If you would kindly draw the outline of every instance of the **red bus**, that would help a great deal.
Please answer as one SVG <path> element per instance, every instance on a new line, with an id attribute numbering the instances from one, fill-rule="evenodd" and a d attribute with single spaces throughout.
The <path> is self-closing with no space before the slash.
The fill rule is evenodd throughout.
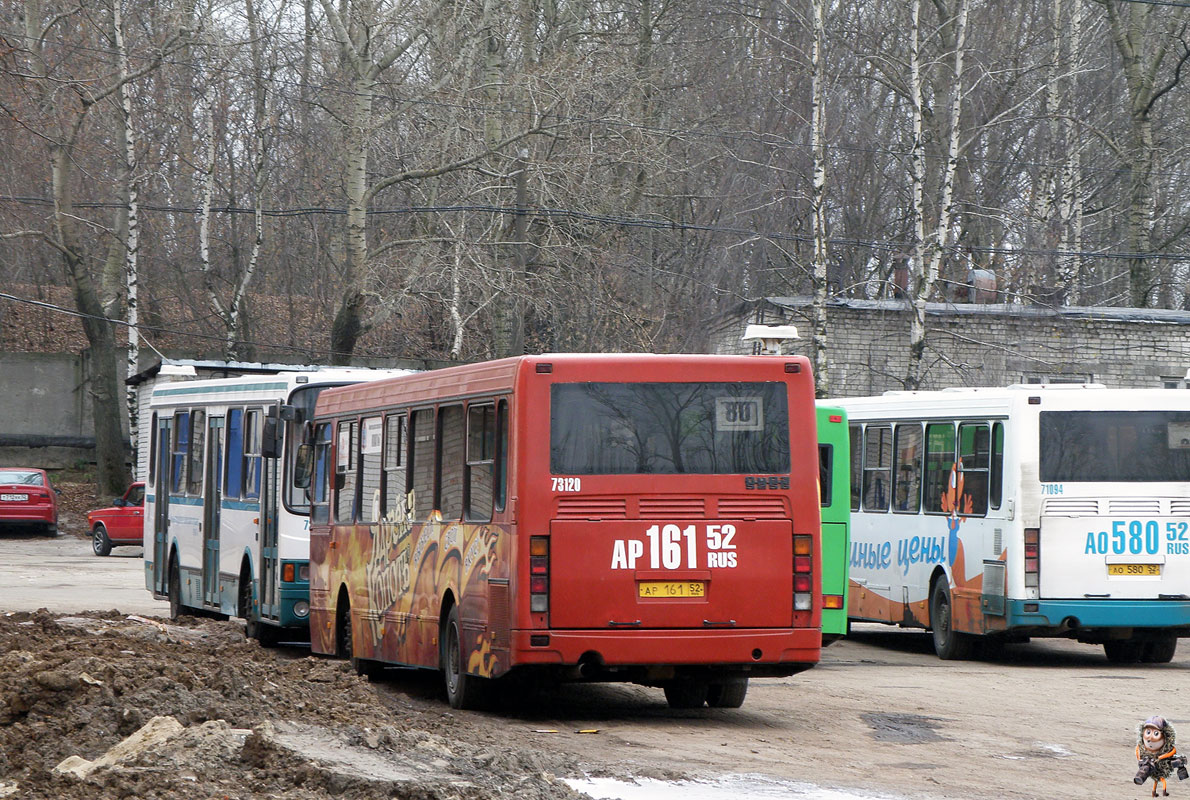
<path id="1" fill-rule="evenodd" d="M 313 652 L 350 658 L 361 675 L 390 664 L 443 670 L 448 701 L 457 709 L 479 705 L 495 679 L 514 672 L 546 680 L 629 681 L 662 688 L 671 707 L 740 707 L 751 677 L 785 677 L 816 665 L 821 648 L 818 460 L 812 378 L 804 357 L 610 354 L 554 354 L 511 358 L 325 390 L 318 398 L 311 434 L 311 643 Z"/>

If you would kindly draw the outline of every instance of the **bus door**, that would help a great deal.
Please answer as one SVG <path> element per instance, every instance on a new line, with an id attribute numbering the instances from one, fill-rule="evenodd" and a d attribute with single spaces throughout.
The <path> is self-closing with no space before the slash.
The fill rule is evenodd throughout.
<path id="1" fill-rule="evenodd" d="M 220 515 L 223 491 L 223 448 L 224 420 L 221 416 L 208 419 L 206 471 L 204 484 L 203 543 L 203 603 L 219 605 L 220 600 L 219 574 L 220 552 Z"/>
<path id="2" fill-rule="evenodd" d="M 279 619 L 280 605 L 278 574 L 280 568 L 278 544 L 278 484 L 280 427 L 276 408 L 267 411 L 262 438 L 261 459 L 262 482 L 260 500 L 259 535 L 261 544 L 259 605 L 261 617 Z"/>
<path id="3" fill-rule="evenodd" d="M 168 550 L 169 502 L 173 460 L 171 456 L 172 428 L 172 418 L 163 416 L 158 420 L 157 437 L 157 455 L 154 515 L 151 520 L 153 535 L 152 549 L 153 565 L 153 591 L 164 595 L 168 588 Z"/>

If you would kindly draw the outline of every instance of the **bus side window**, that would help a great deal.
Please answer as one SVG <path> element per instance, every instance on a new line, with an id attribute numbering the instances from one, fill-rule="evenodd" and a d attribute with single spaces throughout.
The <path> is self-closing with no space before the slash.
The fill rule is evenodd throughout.
<path id="1" fill-rule="evenodd" d="M 259 499 L 261 484 L 261 457 L 263 437 L 263 412 L 259 409 L 249 409 L 245 415 L 244 435 L 243 482 L 242 498 L 247 499 Z"/>
<path id="2" fill-rule="evenodd" d="M 864 510 L 888 511 L 890 503 L 890 473 L 892 449 L 891 427 L 885 425 L 880 426 L 868 426 L 865 431 L 865 457 L 863 475 L 863 506 Z"/>
<path id="3" fill-rule="evenodd" d="M 495 499 L 495 508 L 501 511 L 505 510 L 507 491 L 507 477 L 509 454 L 509 409 L 507 400 L 501 400 L 498 405 L 497 412 L 497 440 L 494 469 Z"/>
<path id="4" fill-rule="evenodd" d="M 411 489 L 414 495 L 413 519 L 421 521 L 428 520 L 434 508 L 435 437 L 434 414 L 433 409 L 423 409 L 412 412 L 410 419 L 409 434 L 411 442 L 409 470 L 412 474 Z"/>
<path id="5" fill-rule="evenodd" d="M 926 425 L 926 458 L 924 488 L 924 504 L 926 513 L 947 513 L 943 506 L 943 498 L 949 486 L 951 470 L 955 462 L 955 433 L 953 423 L 934 423 Z"/>
<path id="6" fill-rule="evenodd" d="M 224 489 L 224 499 L 240 499 L 242 495 L 243 453 L 243 409 L 235 408 L 229 409 L 227 417 L 226 474 Z"/>
<path id="7" fill-rule="evenodd" d="M 338 523 L 352 523 L 356 504 L 358 460 L 357 450 L 359 445 L 358 422 L 354 420 L 349 421 L 343 420 L 338 423 L 338 433 L 336 451 L 336 475 L 334 495 L 335 514 L 334 521 Z"/>
<path id="8" fill-rule="evenodd" d="M 378 521 L 380 517 L 380 495 L 381 467 L 383 451 L 383 433 L 382 418 L 377 416 L 364 419 L 362 423 L 360 448 L 361 458 L 361 474 L 360 479 L 361 493 L 359 509 L 357 516 L 359 522 L 369 523 Z"/>
<path id="9" fill-rule="evenodd" d="M 155 487 L 156 481 L 157 469 L 158 425 L 158 417 L 155 411 L 151 417 L 149 441 L 150 446 L 148 466 L 148 479 L 147 483 L 149 488 Z"/>
<path id="10" fill-rule="evenodd" d="M 464 416 L 462 407 L 457 405 L 440 407 L 438 420 L 439 426 L 438 484 L 439 490 L 439 501 L 438 506 L 445 521 L 462 519 L 463 509 L 464 478 L 466 437 Z"/>
<path id="11" fill-rule="evenodd" d="M 920 422 L 896 425 L 894 444 L 895 458 L 894 483 L 894 511 L 906 513 L 919 513 L 921 506 L 921 483 L 922 427 Z"/>
<path id="12" fill-rule="evenodd" d="M 1004 427 L 1003 423 L 998 422 L 993 425 L 992 434 L 992 442 L 991 465 L 989 478 L 990 508 L 999 509 L 1002 503 L 1003 481 L 1004 439 Z"/>
<path id="13" fill-rule="evenodd" d="M 962 467 L 963 491 L 960 507 L 960 512 L 978 516 L 986 516 L 988 505 L 988 479 L 990 459 L 990 447 L 989 426 L 985 424 L 968 424 L 959 424 L 959 456 Z"/>
<path id="14" fill-rule="evenodd" d="M 406 506 L 407 491 L 405 462 L 406 430 L 406 418 L 404 414 L 390 414 L 384 418 L 384 446 L 383 467 L 381 476 L 382 514 L 386 519 L 394 516 L 398 519 L 407 519 L 410 511 Z"/>
<path id="15" fill-rule="evenodd" d="M 187 456 L 189 445 L 189 412 L 181 412 L 175 415 L 175 422 L 172 452 L 173 469 L 171 485 L 169 489 L 172 494 L 180 494 L 186 485 L 184 477 L 188 460 Z"/>
<path id="16" fill-rule="evenodd" d="M 493 508 L 494 470 L 496 444 L 495 407 L 490 404 L 470 405 L 467 410 L 467 444 L 465 478 L 466 519 L 477 521 L 491 521 Z"/>
<path id="17" fill-rule="evenodd" d="M 193 496 L 199 496 L 202 490 L 206 417 L 205 411 L 200 410 L 193 410 L 191 417 L 191 437 L 187 476 L 186 493 Z"/>
<path id="18" fill-rule="evenodd" d="M 321 423 L 316 426 L 314 437 L 313 471 L 310 490 L 311 504 L 311 524 L 325 524 L 330 522 L 329 505 L 329 490 L 331 427 L 330 423 Z"/>
<path id="19" fill-rule="evenodd" d="M 819 455 L 820 505 L 825 508 L 831 506 L 831 489 L 833 454 L 833 445 L 820 443 L 818 447 Z"/>
<path id="20" fill-rule="evenodd" d="M 849 426 L 850 464 L 850 510 L 859 512 L 862 493 L 863 466 L 863 451 L 862 426 L 855 424 Z"/>

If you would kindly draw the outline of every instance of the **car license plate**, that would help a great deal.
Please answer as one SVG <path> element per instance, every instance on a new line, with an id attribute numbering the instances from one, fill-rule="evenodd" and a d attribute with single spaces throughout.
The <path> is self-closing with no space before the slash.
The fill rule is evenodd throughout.
<path id="1" fill-rule="evenodd" d="M 664 598 L 705 597 L 705 582 L 675 582 L 645 581 L 638 584 L 639 598 Z"/>
<path id="2" fill-rule="evenodd" d="M 23 502 L 28 500 L 28 495 L 23 493 L 18 494 L 0 494 L 0 501 L 6 501 Z"/>
<path id="3" fill-rule="evenodd" d="M 1120 576 L 1161 576 L 1161 564 L 1108 564 L 1108 574 Z"/>

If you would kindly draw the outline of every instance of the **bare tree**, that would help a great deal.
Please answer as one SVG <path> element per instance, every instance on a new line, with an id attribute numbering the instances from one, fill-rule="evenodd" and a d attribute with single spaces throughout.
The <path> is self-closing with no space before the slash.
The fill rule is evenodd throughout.
<path id="1" fill-rule="evenodd" d="M 1153 112 L 1158 102 L 1180 84 L 1182 67 L 1190 57 L 1190 46 L 1185 41 L 1187 8 L 1163 8 L 1159 17 L 1155 5 L 1112 0 L 1097 0 L 1104 7 L 1109 21 L 1112 40 L 1119 54 L 1127 89 L 1128 129 L 1119 150 L 1128 172 L 1126 244 L 1130 256 L 1128 260 L 1128 295 L 1133 307 L 1147 307 L 1154 301 L 1158 281 L 1152 270 L 1150 257 L 1155 251 L 1153 238 L 1156 210 L 1153 180 L 1159 146 L 1154 137 Z M 1182 47 L 1171 76 L 1163 73 L 1162 67 L 1174 44 Z"/>
<path id="2" fill-rule="evenodd" d="M 967 0 L 956 0 L 953 9 L 937 0 L 936 4 L 944 14 L 943 27 L 953 25 L 953 80 L 950 89 L 946 158 L 942 168 L 936 218 L 932 227 L 927 218 L 925 116 L 927 112 L 921 54 L 921 0 L 911 0 L 910 63 L 910 84 L 913 95 L 913 143 L 911 155 L 911 179 L 915 233 L 910 275 L 909 301 L 911 309 L 907 371 L 904 383 L 907 389 L 917 389 L 922 385 L 926 332 L 926 304 L 935 286 L 950 237 L 954 205 L 954 182 L 960 153 L 963 88 L 962 80 L 967 18 Z"/>
<path id="3" fill-rule="evenodd" d="M 54 207 L 43 239 L 60 255 L 90 348 L 90 382 L 97 455 L 97 481 L 103 492 L 118 492 L 127 484 L 126 451 L 121 422 L 123 393 L 119 387 L 119 363 L 113 327 L 102 299 L 103 267 L 110 261 L 95 257 L 90 232 L 94 223 L 76 208 L 77 168 L 93 155 L 87 152 L 92 127 L 110 103 L 120 101 L 122 88 L 156 69 L 177 38 L 176 34 L 135 70 L 109 72 L 102 63 L 60 60 L 60 49 L 49 45 L 49 39 L 68 27 L 80 34 L 89 27 L 79 6 L 47 7 L 39 0 L 25 0 L 23 51 L 27 89 L 35 101 L 37 118 L 34 124 L 49 160 Z M 130 203 L 118 203 L 112 229 L 118 239 L 127 226 Z M 117 123 L 116 138 L 127 133 L 123 121 Z M 126 164 L 127 150 L 123 148 L 119 159 Z M 109 22 L 105 29 L 115 30 L 115 22 Z"/>

